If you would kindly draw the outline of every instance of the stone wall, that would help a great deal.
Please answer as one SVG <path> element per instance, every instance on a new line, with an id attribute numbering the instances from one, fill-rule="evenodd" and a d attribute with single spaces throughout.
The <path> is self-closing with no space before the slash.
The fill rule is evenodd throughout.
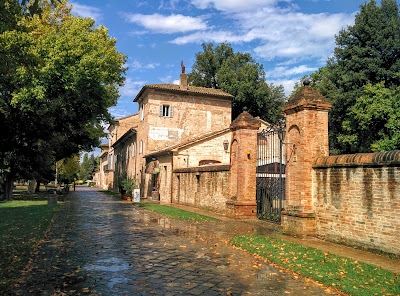
<path id="1" fill-rule="evenodd" d="M 381 250 L 391 253 L 400 254 L 400 247 L 398 242 L 400 231 L 400 151 L 323 157 L 316 159 L 313 168 L 313 196 L 316 214 L 316 235 L 327 239 Z"/>
<path id="2" fill-rule="evenodd" d="M 188 205 L 208 210 L 219 213 L 226 214 L 226 202 L 230 199 L 229 192 L 229 165 L 214 165 L 191 168 L 187 168 L 175 169 L 173 175 L 173 185 L 172 202 Z"/>

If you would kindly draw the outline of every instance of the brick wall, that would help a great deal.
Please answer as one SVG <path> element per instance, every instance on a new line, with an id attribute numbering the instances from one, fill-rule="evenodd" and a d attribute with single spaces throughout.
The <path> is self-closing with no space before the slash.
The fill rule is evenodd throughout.
<path id="1" fill-rule="evenodd" d="M 313 169 L 313 197 L 316 213 L 316 231 L 318 236 L 331 240 L 377 249 L 396 254 L 400 254 L 400 247 L 398 241 L 400 237 L 400 150 L 390 152 L 321 157 L 315 161 Z"/>
<path id="2" fill-rule="evenodd" d="M 226 213 L 226 202 L 230 199 L 229 194 L 229 165 L 214 165 L 192 168 L 184 168 L 174 170 L 173 179 L 173 203 L 177 203 L 184 204 L 224 214 Z"/>

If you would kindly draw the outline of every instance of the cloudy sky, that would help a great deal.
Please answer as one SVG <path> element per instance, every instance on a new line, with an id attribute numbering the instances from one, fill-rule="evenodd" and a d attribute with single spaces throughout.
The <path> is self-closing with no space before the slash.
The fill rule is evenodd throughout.
<path id="1" fill-rule="evenodd" d="M 95 19 L 97 25 L 102 24 L 109 28 L 109 34 L 117 39 L 117 50 L 128 56 L 126 84 L 120 91 L 121 97 L 117 106 L 111 109 L 111 113 L 117 118 L 136 113 L 138 109 L 138 104 L 131 102 L 144 84 L 163 83 L 177 83 L 181 70 L 180 63 L 182 59 L 186 67 L 186 73 L 190 72 L 195 59 L 195 54 L 202 50 L 201 43 L 206 42 L 221 43 L 225 41 L 231 44 L 235 51 L 248 52 L 260 63 L 264 65 L 268 82 L 284 86 L 287 96 L 291 93 L 293 85 L 303 76 L 325 65 L 327 58 L 332 55 L 335 43 L 334 37 L 340 30 L 354 23 L 354 16 L 363 0 L 185 0 L 161 0 L 139 1 L 105 0 L 75 0 L 71 2 L 74 14 Z"/>

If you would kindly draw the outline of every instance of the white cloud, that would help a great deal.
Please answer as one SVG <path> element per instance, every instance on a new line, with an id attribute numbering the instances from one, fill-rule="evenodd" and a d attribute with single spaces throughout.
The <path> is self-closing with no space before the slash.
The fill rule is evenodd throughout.
<path id="1" fill-rule="evenodd" d="M 306 65 L 302 65 L 295 67 L 290 67 L 292 68 L 280 66 L 268 71 L 266 71 L 266 77 L 283 77 L 296 75 L 311 72 L 318 70 L 318 68 L 314 67 L 310 67 Z"/>
<path id="2" fill-rule="evenodd" d="M 120 118 L 125 117 L 131 115 L 129 111 L 127 110 L 122 106 L 113 106 L 115 107 L 110 107 L 109 110 L 110 114 L 115 118 Z"/>
<path id="3" fill-rule="evenodd" d="M 230 12 L 235 11 L 247 11 L 261 8 L 262 7 L 275 5 L 279 0 L 245 0 L 247 1 L 239 0 L 192 0 L 191 3 L 200 9 L 213 8 L 217 9 L 217 10 Z"/>
<path id="4" fill-rule="evenodd" d="M 131 69 L 130 70 L 150 69 L 154 69 L 159 66 L 160 66 L 160 63 L 155 63 L 143 64 L 136 60 L 134 60 L 131 64 L 130 62 L 127 66 Z"/>
<path id="5" fill-rule="evenodd" d="M 126 17 L 127 21 L 138 24 L 151 31 L 159 33 L 165 33 L 169 34 L 183 32 L 188 32 L 198 30 L 203 30 L 207 29 L 207 25 L 201 17 L 194 17 L 186 16 L 179 14 L 173 14 L 169 16 L 165 16 L 160 14 L 145 15 L 141 14 L 127 14 Z"/>
<path id="6" fill-rule="evenodd" d="M 121 87 L 119 92 L 122 97 L 129 97 L 133 100 L 134 96 L 135 98 L 137 94 L 146 82 L 147 81 L 134 81 L 133 79 L 129 78 L 128 77 L 125 81 L 125 85 L 122 87 Z"/>
<path id="7" fill-rule="evenodd" d="M 72 13 L 78 15 L 82 17 L 88 17 L 92 18 L 97 21 L 99 21 L 101 20 L 103 15 L 102 14 L 100 9 L 96 7 L 80 4 L 76 2 L 72 2 L 68 3 L 71 4 L 73 6 L 72 11 Z"/>
<path id="8" fill-rule="evenodd" d="M 253 49 L 256 55 L 267 60 L 272 60 L 277 58 L 284 59 L 294 62 L 313 59 L 319 62 L 321 59 L 325 60 L 331 54 L 335 44 L 334 36 L 344 27 L 351 25 L 354 21 L 354 15 L 341 13 L 337 14 L 320 13 L 318 14 L 307 14 L 294 11 L 293 7 L 283 9 L 276 7 L 266 7 L 253 11 L 241 12 L 229 14 L 233 22 L 232 28 L 238 27 L 237 31 L 215 30 L 205 30 L 178 37 L 169 42 L 180 45 L 191 43 L 196 43 L 209 42 L 220 43 L 226 41 L 233 43 L 256 42 Z M 211 2 L 215 4 L 216 0 Z"/>
<path id="9" fill-rule="evenodd" d="M 294 79 L 269 80 L 267 80 L 267 83 L 272 83 L 276 86 L 281 85 L 284 87 L 284 92 L 287 97 L 289 97 L 291 94 L 294 88 L 295 83 L 300 81 L 300 78 L 292 78 Z"/>
<path id="10" fill-rule="evenodd" d="M 200 32 L 196 32 L 185 36 L 175 38 L 175 39 L 169 42 L 180 45 L 191 43 L 197 43 L 208 42 L 221 43 L 227 41 L 231 43 L 235 43 L 245 41 L 246 37 L 242 35 L 236 35 L 230 32 L 226 31 L 204 31 Z M 252 40 L 247 40 L 250 41 Z"/>

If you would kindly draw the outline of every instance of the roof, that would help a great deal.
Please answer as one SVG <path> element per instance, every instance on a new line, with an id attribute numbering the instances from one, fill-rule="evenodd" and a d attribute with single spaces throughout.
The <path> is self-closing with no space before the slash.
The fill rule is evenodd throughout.
<path id="1" fill-rule="evenodd" d="M 138 115 L 140 113 L 134 113 L 136 114 L 132 114 L 124 117 L 119 118 L 114 120 L 114 123 L 109 125 L 107 129 L 110 130 L 111 127 L 117 125 L 115 124 L 119 124 L 119 121 L 127 119 L 134 116 Z"/>
<path id="2" fill-rule="evenodd" d="M 201 135 L 184 141 L 162 149 L 148 154 L 144 156 L 145 158 L 150 157 L 166 154 L 178 149 L 188 146 L 197 142 L 203 141 L 205 140 L 230 131 L 230 128 L 226 128 L 224 129 L 207 133 Z"/>
<path id="3" fill-rule="evenodd" d="M 289 98 L 288 102 L 282 107 L 284 111 L 292 108 L 296 106 L 305 105 L 310 103 L 314 104 L 312 105 L 318 104 L 326 106 L 331 106 L 330 100 L 317 91 L 313 89 L 308 85 L 304 85 L 306 86 L 301 87 L 299 91 Z"/>
<path id="4" fill-rule="evenodd" d="M 191 94 L 200 94 L 218 97 L 228 99 L 232 99 L 234 96 L 220 89 L 209 88 L 192 86 L 188 86 L 188 89 L 181 89 L 180 85 L 172 84 L 151 84 L 147 85 L 144 85 L 134 100 L 134 102 L 137 102 L 146 90 L 149 89 L 161 90 L 171 92 L 173 92 Z"/>
<path id="5" fill-rule="evenodd" d="M 244 127 L 253 129 L 257 129 L 261 126 L 260 119 L 258 118 L 256 118 L 251 115 L 246 111 L 243 111 L 231 124 L 231 129 L 235 129 Z"/>
<path id="6" fill-rule="evenodd" d="M 116 141 L 112 146 L 113 147 L 115 147 L 122 143 L 131 136 L 135 134 L 136 134 L 136 129 L 134 128 L 130 128 L 127 132 Z"/>
<path id="7" fill-rule="evenodd" d="M 134 113 L 136 114 L 132 114 L 118 119 L 115 119 L 116 122 L 117 120 L 117 122 L 128 118 L 132 117 L 136 115 L 138 115 L 138 113 Z"/>

